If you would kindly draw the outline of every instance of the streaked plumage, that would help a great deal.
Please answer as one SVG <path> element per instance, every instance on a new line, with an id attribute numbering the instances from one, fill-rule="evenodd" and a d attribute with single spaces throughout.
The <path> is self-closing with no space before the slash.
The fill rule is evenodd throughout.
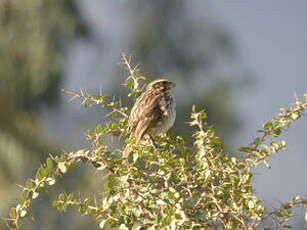
<path id="1" fill-rule="evenodd" d="M 173 126 L 175 119 L 176 115 L 175 106 L 175 102 L 173 97 L 169 91 L 176 86 L 174 83 L 166 79 L 158 79 L 148 84 L 145 91 L 142 94 L 136 101 L 131 111 L 128 122 L 128 131 L 131 136 L 135 137 L 137 141 L 140 141 L 146 134 L 152 137 L 157 136 L 165 132 Z M 124 154 L 126 155 L 130 153 L 129 152 Z"/>

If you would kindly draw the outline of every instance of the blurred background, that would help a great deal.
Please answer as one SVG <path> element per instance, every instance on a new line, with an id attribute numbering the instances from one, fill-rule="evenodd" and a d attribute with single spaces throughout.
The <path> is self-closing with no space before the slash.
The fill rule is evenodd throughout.
<path id="1" fill-rule="evenodd" d="M 286 107 L 295 100 L 295 95 L 301 96 L 307 92 L 307 13 L 307 2 L 303 0 L 267 0 L 255 1 L 199 0 L 189 1 L 179 0 L 131 1 L 81 0 L 26 0 L 0 0 L 0 191 L 0 217 L 6 217 L 10 207 L 16 203 L 20 189 L 17 185 L 25 182 L 50 153 L 59 153 L 63 150 L 70 151 L 87 146 L 84 136 L 86 130 L 104 122 L 105 111 L 100 108 L 83 109 L 77 100 L 70 102 L 68 96 L 61 93 L 61 88 L 72 90 L 85 89 L 92 92 L 114 95 L 126 95 L 121 85 L 127 74 L 120 64 L 121 52 L 127 52 L 135 63 L 140 63 L 141 72 L 150 79 L 163 76 L 175 81 L 178 86 L 174 92 L 177 102 L 178 117 L 173 132 L 177 135 L 190 136 L 191 130 L 187 130 L 184 122 L 188 121 L 192 103 L 204 109 L 209 113 L 209 121 L 226 143 L 229 151 L 235 152 L 238 147 L 244 145 L 257 135 L 256 130 L 279 111 L 279 107 Z M 307 197 L 307 152 L 306 135 L 307 121 L 303 119 L 294 124 L 285 136 L 289 144 L 289 150 L 271 158 L 271 170 L 260 166 L 253 181 L 257 194 L 268 207 L 276 206 L 296 195 Z M 98 229 L 90 218 L 82 217 L 74 210 L 60 215 L 50 204 L 60 191 L 74 191 L 91 196 L 102 187 L 98 175 L 90 168 L 82 167 L 74 170 L 45 195 L 34 201 L 33 218 L 26 221 L 24 229 Z M 306 209 L 300 208 L 297 212 L 301 215 L 293 220 L 294 229 L 305 229 L 303 215 Z M 1 222 L 0 229 L 6 229 Z"/>

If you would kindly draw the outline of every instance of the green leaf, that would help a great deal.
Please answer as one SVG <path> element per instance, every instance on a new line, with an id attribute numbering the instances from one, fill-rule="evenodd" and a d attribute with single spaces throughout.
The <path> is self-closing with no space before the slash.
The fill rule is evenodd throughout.
<path id="1" fill-rule="evenodd" d="M 87 211 L 87 206 L 85 205 L 81 205 L 79 208 L 79 212 L 83 215 L 85 215 L 85 214 Z"/>
<path id="2" fill-rule="evenodd" d="M 84 108 L 87 108 L 91 106 L 89 99 L 85 99 L 81 104 L 82 104 Z"/>
<path id="3" fill-rule="evenodd" d="M 134 83 L 133 76 L 129 76 L 126 80 L 124 84 L 125 86 L 131 89 L 134 88 Z"/>
<path id="4" fill-rule="evenodd" d="M 61 201 L 64 201 L 65 199 L 65 195 L 66 194 L 62 193 L 60 194 L 58 199 Z"/>
<path id="5" fill-rule="evenodd" d="M 138 76 L 137 79 L 139 81 L 145 81 L 146 79 L 146 77 L 144 76 Z"/>
<path id="6" fill-rule="evenodd" d="M 67 200 L 73 200 L 74 196 L 74 195 L 75 194 L 71 193 L 67 196 Z"/>
<path id="7" fill-rule="evenodd" d="M 15 219 L 17 216 L 16 209 L 15 208 L 11 208 L 9 212 L 9 214 L 10 218 Z"/>
<path id="8" fill-rule="evenodd" d="M 192 113 L 195 113 L 196 111 L 196 105 L 192 105 Z"/>
<path id="9" fill-rule="evenodd" d="M 104 130 L 101 124 L 100 124 L 96 126 L 95 130 L 96 134 L 99 134 L 103 132 Z"/>
<path id="10" fill-rule="evenodd" d="M 249 147 L 241 147 L 240 146 L 239 151 L 242 152 L 248 153 L 253 151 L 253 149 Z"/>
<path id="11" fill-rule="evenodd" d="M 260 137 L 257 137 L 253 142 L 256 146 L 260 145 L 263 141 Z"/>
<path id="12" fill-rule="evenodd" d="M 48 171 L 50 172 L 52 170 L 53 166 L 53 162 L 51 158 L 47 158 L 46 162 Z"/>
<path id="13" fill-rule="evenodd" d="M 273 135 L 276 137 L 278 137 L 282 132 L 283 131 L 279 128 L 277 128 L 273 131 Z"/>
<path id="14" fill-rule="evenodd" d="M 56 200 L 57 201 L 53 201 L 52 203 L 52 206 L 56 208 L 60 205 L 60 202 Z"/>
<path id="15" fill-rule="evenodd" d="M 36 179 L 39 181 L 43 179 L 45 174 L 45 171 L 41 168 L 40 167 L 37 171 L 36 175 Z"/>
<path id="16" fill-rule="evenodd" d="M 272 127 L 273 127 L 273 123 L 271 122 L 265 122 L 263 125 L 264 130 L 265 129 L 268 129 Z"/>
<path id="17" fill-rule="evenodd" d="M 26 186 L 28 189 L 32 189 L 34 187 L 34 183 L 30 180 L 27 180 L 26 185 Z"/>

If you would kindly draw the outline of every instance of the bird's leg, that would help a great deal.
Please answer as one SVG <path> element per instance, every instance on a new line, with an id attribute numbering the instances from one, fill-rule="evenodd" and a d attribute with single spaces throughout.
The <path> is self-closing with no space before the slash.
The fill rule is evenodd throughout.
<path id="1" fill-rule="evenodd" d="M 148 135 L 148 138 L 151 144 L 155 151 L 157 148 L 158 148 L 154 141 L 154 138 L 150 135 Z"/>

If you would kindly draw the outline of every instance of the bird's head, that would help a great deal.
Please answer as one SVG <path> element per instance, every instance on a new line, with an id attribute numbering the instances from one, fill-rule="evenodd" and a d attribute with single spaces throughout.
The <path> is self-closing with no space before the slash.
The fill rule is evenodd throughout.
<path id="1" fill-rule="evenodd" d="M 166 92 L 170 90 L 175 87 L 176 87 L 175 83 L 172 82 L 166 79 L 159 79 L 155 80 L 148 84 L 147 87 L 148 90 L 155 90 L 161 92 Z"/>

